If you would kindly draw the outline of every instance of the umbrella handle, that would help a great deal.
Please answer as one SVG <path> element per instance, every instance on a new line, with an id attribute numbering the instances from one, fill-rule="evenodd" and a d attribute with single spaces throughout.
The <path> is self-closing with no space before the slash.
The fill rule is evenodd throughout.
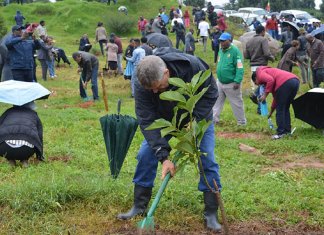
<path id="1" fill-rule="evenodd" d="M 117 108 L 118 117 L 120 115 L 121 105 L 121 99 L 118 99 Z"/>

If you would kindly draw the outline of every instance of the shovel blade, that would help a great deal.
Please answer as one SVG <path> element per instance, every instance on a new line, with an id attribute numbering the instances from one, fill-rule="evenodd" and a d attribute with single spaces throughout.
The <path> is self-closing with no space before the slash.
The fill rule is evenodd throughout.
<path id="1" fill-rule="evenodd" d="M 154 219 L 154 217 L 147 217 L 142 220 L 138 222 L 139 234 L 141 235 L 150 234 L 154 234 L 155 230 Z"/>

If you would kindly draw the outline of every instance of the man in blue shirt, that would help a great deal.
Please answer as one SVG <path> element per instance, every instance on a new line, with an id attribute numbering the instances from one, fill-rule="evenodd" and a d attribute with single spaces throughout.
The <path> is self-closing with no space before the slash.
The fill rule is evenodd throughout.
<path id="1" fill-rule="evenodd" d="M 125 57 L 127 61 L 129 61 L 133 63 L 134 67 L 133 73 L 131 79 L 131 85 L 132 93 L 132 97 L 134 97 L 134 86 L 135 82 L 137 79 L 136 73 L 137 67 L 139 63 L 145 56 L 145 50 L 141 47 L 141 43 L 139 39 L 134 39 L 135 45 L 135 49 L 133 52 L 133 56 L 129 58 L 127 57 Z"/>
<path id="2" fill-rule="evenodd" d="M 18 25 L 12 26 L 12 35 L 6 40 L 5 44 L 8 50 L 9 62 L 14 80 L 29 82 L 33 82 L 35 79 L 33 69 L 35 65 L 33 57 L 33 51 L 39 48 L 39 44 L 38 40 L 28 40 L 29 36 L 27 32 L 22 32 L 22 27 Z"/>

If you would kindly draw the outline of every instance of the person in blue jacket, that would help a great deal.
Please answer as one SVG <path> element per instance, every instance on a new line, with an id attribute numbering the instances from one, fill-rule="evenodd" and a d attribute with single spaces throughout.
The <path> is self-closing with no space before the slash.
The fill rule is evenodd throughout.
<path id="1" fill-rule="evenodd" d="M 14 18 L 15 19 L 16 25 L 23 26 L 23 20 L 25 20 L 25 18 L 21 13 L 19 10 L 16 12 L 16 14 Z"/>
<path id="2" fill-rule="evenodd" d="M 8 50 L 8 54 L 9 62 L 11 68 L 13 79 L 19 81 L 34 82 L 35 78 L 34 71 L 34 67 L 35 65 L 33 57 L 34 53 L 33 54 L 34 50 L 40 47 L 38 40 L 29 40 L 28 38 L 29 36 L 27 32 L 22 32 L 22 26 L 16 25 L 12 27 L 12 35 L 7 38 L 5 44 Z"/>

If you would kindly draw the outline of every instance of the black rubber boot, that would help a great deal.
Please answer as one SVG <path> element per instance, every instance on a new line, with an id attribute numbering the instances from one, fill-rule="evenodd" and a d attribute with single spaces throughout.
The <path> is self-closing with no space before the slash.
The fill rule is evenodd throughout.
<path id="1" fill-rule="evenodd" d="M 218 221 L 217 218 L 218 203 L 217 202 L 215 193 L 209 192 L 204 192 L 204 202 L 205 206 L 204 215 L 205 224 L 208 229 L 210 229 L 215 232 L 221 232 L 221 226 Z"/>
<path id="2" fill-rule="evenodd" d="M 128 220 L 138 215 L 144 215 L 145 212 L 147 208 L 149 202 L 151 198 L 152 192 L 152 188 L 149 188 L 143 187 L 139 185 L 135 185 L 134 190 L 134 203 L 132 208 L 126 213 L 122 213 L 117 215 L 117 218 L 123 220 Z"/>

